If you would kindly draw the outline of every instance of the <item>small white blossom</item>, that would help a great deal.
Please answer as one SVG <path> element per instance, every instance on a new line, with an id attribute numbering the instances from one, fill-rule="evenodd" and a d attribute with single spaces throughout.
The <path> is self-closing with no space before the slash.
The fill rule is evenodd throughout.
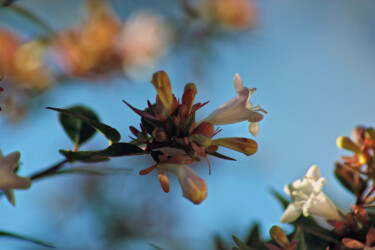
<path id="1" fill-rule="evenodd" d="M 310 214 L 324 218 L 328 220 L 333 220 L 340 221 L 342 218 L 337 208 L 332 202 L 322 191 L 323 186 L 326 184 L 326 179 L 320 176 L 319 168 L 314 164 L 308 171 L 303 179 L 304 180 L 297 180 L 290 184 L 285 186 L 284 189 L 285 193 L 291 196 L 293 203 L 289 204 L 281 218 L 280 221 L 284 223 L 289 223 L 295 220 L 303 213 L 304 216 L 308 216 Z"/>
<path id="2" fill-rule="evenodd" d="M 30 188 L 31 184 L 30 178 L 26 177 L 21 177 L 16 174 L 15 171 L 19 164 L 20 154 L 19 152 L 14 152 L 4 157 L 2 155 L 0 151 L 0 189 L 2 189 L 10 202 L 15 206 L 15 201 L 13 191 L 13 189 L 26 189 Z"/>
<path id="3" fill-rule="evenodd" d="M 240 76 L 236 73 L 234 80 L 234 86 L 237 93 L 237 96 L 228 101 L 212 112 L 209 116 L 202 120 L 210 123 L 214 125 L 220 125 L 231 124 L 247 120 L 250 122 L 249 131 L 252 135 L 257 136 L 259 128 L 257 123 L 263 119 L 263 115 L 258 111 L 266 112 L 258 106 L 252 107 L 250 100 L 250 95 L 257 89 L 251 89 L 244 87 Z"/>

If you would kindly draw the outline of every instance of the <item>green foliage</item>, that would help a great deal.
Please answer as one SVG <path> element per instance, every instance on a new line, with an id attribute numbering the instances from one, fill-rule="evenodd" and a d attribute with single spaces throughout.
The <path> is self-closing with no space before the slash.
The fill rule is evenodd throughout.
<path id="1" fill-rule="evenodd" d="M 63 128 L 67 134 L 74 143 L 74 144 L 78 146 L 90 139 L 96 132 L 96 129 L 86 123 L 82 120 L 70 115 L 63 113 L 59 113 L 59 120 Z M 100 122 L 100 121 L 96 114 L 90 109 L 86 107 L 82 106 L 74 106 L 66 109 L 66 110 L 75 114 L 85 117 L 94 121 Z"/>
<path id="2" fill-rule="evenodd" d="M 255 249 L 251 247 L 246 245 L 246 243 L 242 242 L 240 239 L 233 235 L 232 236 L 232 237 L 238 247 L 238 250 L 239 249 L 242 250 L 255 250 Z M 237 249 L 235 247 L 232 249 Z"/>
<path id="3" fill-rule="evenodd" d="M 122 142 L 123 143 L 114 143 L 111 145 L 106 149 L 102 151 L 102 154 L 111 157 L 128 156 L 133 155 L 137 155 L 148 154 L 148 152 L 135 145 L 130 143 L 126 143 Z"/>
<path id="4" fill-rule="evenodd" d="M 246 245 L 258 250 L 265 249 L 266 249 L 262 240 L 260 237 L 260 231 L 259 226 L 256 222 L 250 230 L 249 236 L 248 236 L 246 241 Z"/>
<path id="5" fill-rule="evenodd" d="M 298 242 L 295 248 L 295 250 L 307 250 L 306 247 L 305 243 L 305 239 L 304 234 L 300 227 L 297 227 L 293 236 L 292 241 L 293 242 L 297 241 Z"/>
<path id="6" fill-rule="evenodd" d="M 107 148 L 103 150 L 97 151 L 82 151 L 60 150 L 60 151 L 66 158 L 70 162 L 78 161 L 87 162 L 91 162 L 104 161 L 109 160 L 110 157 L 117 157 L 124 156 L 137 155 L 148 154 L 149 152 L 143 150 L 137 146 L 133 144 L 127 143 L 114 143 Z"/>
<path id="7" fill-rule="evenodd" d="M 278 200 L 283 207 L 285 209 L 286 209 L 290 202 L 287 199 L 274 189 L 271 189 L 270 191 L 273 196 Z"/>
<path id="8" fill-rule="evenodd" d="M 214 242 L 215 250 L 224 250 L 228 249 L 225 245 L 225 244 L 219 235 L 215 235 L 214 238 Z"/>
<path id="9" fill-rule="evenodd" d="M 120 133 L 115 129 L 109 126 L 98 121 L 98 119 L 93 119 L 93 114 L 96 115 L 91 111 L 90 113 L 89 109 L 81 106 L 76 106 L 68 109 L 63 109 L 48 107 L 47 108 L 61 113 L 62 114 L 75 118 L 79 120 L 102 133 L 109 141 L 114 142 L 118 142 L 121 138 Z M 69 133 L 73 133 L 76 132 L 74 130 Z M 84 132 L 80 132 L 83 133 L 88 134 L 90 133 Z M 83 125 L 82 128 L 80 131 L 84 130 L 83 129 Z M 75 141 L 75 137 L 73 137 L 74 139 L 74 143 Z"/>
<path id="10" fill-rule="evenodd" d="M 216 157 L 219 158 L 227 160 L 236 161 L 236 159 L 226 156 L 217 152 L 213 152 L 212 154 L 211 152 L 207 152 L 205 153 Z"/>
<path id="11" fill-rule="evenodd" d="M 39 245 L 46 247 L 52 248 L 56 248 L 55 246 L 49 243 L 44 242 L 40 240 L 35 239 L 30 237 L 17 234 L 4 231 L 0 231 L 0 236 L 7 237 L 9 237 L 26 241 Z"/>

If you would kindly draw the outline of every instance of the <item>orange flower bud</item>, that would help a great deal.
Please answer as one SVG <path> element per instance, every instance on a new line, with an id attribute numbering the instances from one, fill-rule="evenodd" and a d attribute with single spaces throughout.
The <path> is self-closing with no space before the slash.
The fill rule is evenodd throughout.
<path id="1" fill-rule="evenodd" d="M 171 84 L 168 75 L 163 71 L 159 71 L 155 73 L 154 72 L 153 78 L 152 76 L 151 82 L 154 86 L 157 92 L 158 96 L 160 100 L 163 105 L 163 111 L 162 113 L 164 117 L 168 116 L 169 115 L 172 108 L 173 101 L 173 97 Z"/>
<path id="2" fill-rule="evenodd" d="M 195 84 L 193 83 L 189 83 L 185 85 L 184 90 L 184 94 L 183 92 L 181 103 L 187 107 L 188 111 L 188 116 L 190 112 L 193 104 L 194 102 L 195 97 L 197 93 L 197 89 Z"/>
<path id="3" fill-rule="evenodd" d="M 257 145 L 256 141 L 246 138 L 232 137 L 230 138 L 224 138 L 213 140 L 212 139 L 212 144 L 214 145 L 221 146 L 237 151 L 243 153 L 248 156 L 254 154 L 257 150 Z"/>

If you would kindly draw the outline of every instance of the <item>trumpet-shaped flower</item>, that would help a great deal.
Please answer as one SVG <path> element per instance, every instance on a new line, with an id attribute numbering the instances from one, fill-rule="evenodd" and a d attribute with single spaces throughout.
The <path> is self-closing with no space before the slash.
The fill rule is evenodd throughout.
<path id="1" fill-rule="evenodd" d="M 160 163 L 143 170 L 139 174 L 144 175 L 150 173 L 152 170 L 157 169 L 159 173 L 159 180 L 163 189 L 167 194 L 169 191 L 169 181 L 164 171 L 170 172 L 176 175 L 181 186 L 183 192 L 183 196 L 191 201 L 195 204 L 199 204 L 206 198 L 207 194 L 207 186 L 205 181 L 200 177 L 188 166 L 183 164 L 169 163 Z"/>
<path id="2" fill-rule="evenodd" d="M 231 124 L 247 120 L 250 122 L 249 131 L 252 135 L 257 136 L 259 128 L 257 123 L 263 119 L 263 115 L 258 111 L 265 113 L 267 112 L 259 107 L 259 105 L 253 108 L 250 102 L 250 97 L 252 93 L 256 90 L 255 88 L 251 89 L 244 87 L 240 76 L 236 73 L 234 80 L 234 86 L 237 93 L 237 96 L 228 101 L 215 110 L 207 117 L 202 120 L 211 123 L 215 125 L 220 125 Z"/>
<path id="3" fill-rule="evenodd" d="M 160 171 L 167 171 L 171 172 L 176 175 L 181 186 L 183 192 L 183 196 L 191 201 L 195 204 L 201 203 L 207 196 L 207 189 L 206 182 L 195 173 L 190 167 L 186 165 L 176 164 L 164 163 L 160 163 L 162 164 L 158 164 L 156 168 Z"/>
<path id="4" fill-rule="evenodd" d="M 26 189 L 30 188 L 31 184 L 30 178 L 26 177 L 21 177 L 16 175 L 15 171 L 19 164 L 20 154 L 19 152 L 14 152 L 4 157 L 0 154 L 0 189 L 2 189 L 6 195 L 9 201 L 15 206 L 15 201 L 13 191 L 12 189 Z"/>
<path id="5" fill-rule="evenodd" d="M 284 189 L 285 193 L 291 196 L 293 203 L 289 204 L 281 218 L 280 221 L 284 223 L 289 223 L 295 220 L 303 213 L 304 216 L 308 216 L 310 214 L 324 218 L 328 220 L 333 220 L 338 221 L 342 220 L 340 213 L 332 202 L 322 191 L 323 186 L 326 184 L 325 178 L 321 177 L 318 166 L 314 165 L 308 171 L 303 179 L 304 180 L 297 180 L 290 184 L 285 186 Z"/>

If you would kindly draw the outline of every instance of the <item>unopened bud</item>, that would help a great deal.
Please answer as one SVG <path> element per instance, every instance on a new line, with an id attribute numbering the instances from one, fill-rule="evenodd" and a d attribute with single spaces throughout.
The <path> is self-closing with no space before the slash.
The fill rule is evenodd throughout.
<path id="1" fill-rule="evenodd" d="M 129 127 L 130 131 L 134 134 L 132 135 L 139 136 L 137 135 L 141 132 L 139 130 L 132 126 Z"/>
<path id="2" fill-rule="evenodd" d="M 361 153 L 361 150 L 358 145 L 357 145 L 351 140 L 347 137 L 341 136 L 337 138 L 336 143 L 339 148 L 346 149 L 352 151 L 356 153 Z"/>
<path id="3" fill-rule="evenodd" d="M 153 138 L 157 141 L 159 142 L 163 142 L 167 140 L 168 138 L 168 137 L 165 131 L 164 130 L 159 128 L 155 128 L 153 132 L 152 133 Z"/>
<path id="4" fill-rule="evenodd" d="M 143 143 L 147 143 L 148 141 L 148 140 L 145 134 L 144 134 L 140 132 L 137 134 L 137 141 Z"/>
<path id="5" fill-rule="evenodd" d="M 181 103 L 187 107 L 187 112 L 190 113 L 191 108 L 193 104 L 195 97 L 197 93 L 197 89 L 195 84 L 193 83 L 187 83 L 184 88 L 184 92 L 182 98 Z"/>
<path id="6" fill-rule="evenodd" d="M 289 246 L 289 241 L 283 230 L 283 229 L 278 226 L 273 226 L 270 230 L 270 234 L 271 238 L 275 241 L 284 249 Z"/>

